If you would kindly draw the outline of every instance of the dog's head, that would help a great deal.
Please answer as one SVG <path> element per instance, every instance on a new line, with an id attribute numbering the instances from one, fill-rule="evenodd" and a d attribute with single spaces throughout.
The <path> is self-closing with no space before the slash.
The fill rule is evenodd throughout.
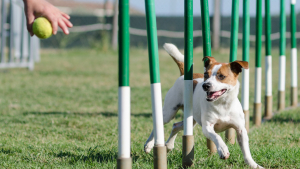
<path id="1" fill-rule="evenodd" d="M 204 57 L 203 59 L 206 70 L 204 74 L 204 82 L 202 86 L 204 91 L 207 92 L 207 96 L 206 100 L 210 102 L 212 102 L 217 100 L 222 97 L 223 97 L 228 93 L 235 87 L 238 82 L 238 75 L 242 72 L 242 68 L 247 69 L 248 69 L 248 62 L 244 61 L 236 61 L 229 63 L 220 63 L 216 61 L 213 57 Z"/>

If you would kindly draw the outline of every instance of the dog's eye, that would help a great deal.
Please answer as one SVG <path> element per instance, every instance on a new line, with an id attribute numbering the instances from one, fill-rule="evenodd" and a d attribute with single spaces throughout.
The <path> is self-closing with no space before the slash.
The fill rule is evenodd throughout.
<path id="1" fill-rule="evenodd" d="M 217 77 L 218 77 L 218 79 L 222 80 L 227 76 L 225 76 L 221 74 L 220 73 Z"/>
<path id="2" fill-rule="evenodd" d="M 204 74 L 204 78 L 207 79 L 209 78 L 209 75 L 206 71 Z"/>

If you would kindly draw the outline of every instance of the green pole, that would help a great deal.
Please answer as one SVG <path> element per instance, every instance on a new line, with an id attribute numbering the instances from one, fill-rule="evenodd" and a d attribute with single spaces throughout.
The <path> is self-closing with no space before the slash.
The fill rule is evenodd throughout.
<path id="1" fill-rule="evenodd" d="M 210 20 L 209 15 L 208 0 L 202 0 L 200 1 L 201 5 L 201 19 L 202 29 L 203 47 L 203 57 L 207 56 L 211 56 L 211 45 L 210 28 Z"/>
<path id="2" fill-rule="evenodd" d="M 184 134 L 182 137 L 182 167 L 186 168 L 193 165 L 194 155 L 194 147 L 193 124 L 193 0 L 185 0 L 184 8 L 185 28 L 184 32 L 185 38 L 184 62 L 184 118 L 183 122 L 184 126 Z"/>
<path id="3" fill-rule="evenodd" d="M 285 0 L 280 0 L 280 56 L 285 56 L 286 48 L 286 24 L 285 7 Z"/>
<path id="4" fill-rule="evenodd" d="M 129 57 L 130 39 L 129 28 L 130 24 L 129 9 L 129 0 L 120 0 L 119 3 L 119 86 L 129 86 Z"/>
<path id="5" fill-rule="evenodd" d="M 243 3 L 243 47 L 242 56 L 243 61 L 245 61 L 249 62 L 249 43 L 250 27 L 250 23 L 249 6 L 249 0 L 244 0 Z"/>
<path id="6" fill-rule="evenodd" d="M 150 79 L 151 83 L 160 83 L 159 64 L 158 48 L 157 35 L 157 30 L 156 21 L 155 10 L 154 1 L 152 0 L 145 0 L 146 14 L 147 31 L 148 43 L 149 64 L 150 68 Z"/>
<path id="7" fill-rule="evenodd" d="M 193 62 L 193 0 L 185 0 L 185 16 L 184 14 L 185 20 L 185 30 L 184 35 L 185 39 L 184 64 L 184 80 L 193 80 L 193 66 L 192 68 Z"/>
<path id="8" fill-rule="evenodd" d="M 237 58 L 238 39 L 238 35 L 239 17 L 239 0 L 233 0 L 232 3 L 231 23 L 231 31 L 230 48 L 230 62 L 232 62 L 236 60 Z"/>
<path id="9" fill-rule="evenodd" d="M 118 150 L 117 169 L 132 169 L 132 160 L 130 154 L 130 98 L 129 75 L 129 57 L 130 39 L 129 28 L 130 24 L 129 7 L 129 0 L 119 0 L 119 38 L 119 60 L 118 64 L 119 68 L 119 79 L 118 102 Z"/>
<path id="10" fill-rule="evenodd" d="M 279 82 L 278 89 L 279 87 L 278 96 L 278 110 L 283 110 L 285 107 L 285 83 L 286 59 L 285 53 L 286 47 L 286 36 L 285 38 L 286 31 L 285 4 L 285 0 L 280 0 L 280 46 L 279 73 Z"/>
<path id="11" fill-rule="evenodd" d="M 255 44 L 256 42 L 255 55 L 255 67 L 261 67 L 261 47 L 262 41 L 261 43 L 262 29 L 262 2 L 261 0 L 257 0 L 256 17 L 256 40 Z"/>
<path id="12" fill-rule="evenodd" d="M 272 46 L 271 39 L 271 23 L 270 6 L 270 0 L 265 0 L 265 50 L 266 56 L 272 55 L 271 54 L 271 44 Z"/>
<path id="13" fill-rule="evenodd" d="M 271 46 L 271 24 L 270 5 L 270 0 L 265 0 L 265 55 L 266 53 L 265 58 L 265 118 L 271 118 L 272 116 L 272 65 Z"/>
<path id="14" fill-rule="evenodd" d="M 295 8 L 296 0 L 291 0 L 291 15 L 290 19 L 291 27 L 291 77 L 292 75 L 291 82 L 291 105 L 294 107 L 296 107 L 298 103 L 298 98 L 297 77 L 297 60 L 296 35 L 296 13 Z"/>
<path id="15" fill-rule="evenodd" d="M 245 61 L 249 62 L 249 44 L 250 28 L 250 24 L 249 5 L 249 0 L 243 0 L 243 36 L 242 57 L 243 61 Z M 243 110 L 245 117 L 245 126 L 248 132 L 249 132 L 249 119 L 250 121 L 249 114 L 249 69 L 244 69 L 242 73 L 242 97 L 241 102 L 243 109 Z"/>
<path id="16" fill-rule="evenodd" d="M 290 16 L 291 22 L 290 20 L 291 24 L 291 48 L 296 48 L 296 42 L 297 44 L 296 37 L 296 27 L 297 29 L 296 21 L 296 17 L 295 6 L 296 0 L 293 1 L 293 0 L 292 1 L 295 3 L 291 3 L 291 18 Z"/>
<path id="17" fill-rule="evenodd" d="M 232 62 L 236 60 L 237 58 L 238 40 L 238 35 L 239 17 L 239 0 L 233 0 L 232 3 L 231 23 L 231 31 L 230 48 L 230 56 L 229 61 Z M 225 134 L 226 140 L 232 144 L 236 143 L 235 142 L 235 130 L 232 128 L 231 128 L 227 130 Z"/>

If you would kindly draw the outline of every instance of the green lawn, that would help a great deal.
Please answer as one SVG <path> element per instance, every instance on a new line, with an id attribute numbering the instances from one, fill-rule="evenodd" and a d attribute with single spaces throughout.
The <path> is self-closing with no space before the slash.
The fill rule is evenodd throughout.
<path id="1" fill-rule="evenodd" d="M 103 52 L 90 49 L 79 49 L 75 50 L 42 50 L 41 62 L 35 65 L 35 70 L 31 72 L 25 69 L 0 70 L 0 104 L 1 108 L 0 129 L 0 168 L 116 168 L 118 130 L 117 129 L 118 72 L 117 63 L 117 52 Z M 276 115 L 273 120 L 265 123 L 259 128 L 252 127 L 250 136 L 250 147 L 253 157 L 257 163 L 267 168 L 300 168 L 300 117 L 299 108 Z M 133 168 L 153 168 L 153 155 L 143 153 L 143 146 L 152 129 L 151 102 L 148 57 L 147 51 L 140 49 L 131 49 L 131 74 L 130 81 L 132 94 L 131 99 L 132 106 L 131 127 L 131 146 L 133 161 Z M 246 168 L 242 154 L 238 145 L 229 145 L 230 157 L 227 161 L 220 160 L 217 154 L 209 157 L 206 145 L 206 140 L 201 131 L 199 124 L 195 129 L 195 168 Z M 178 67 L 164 51 L 160 51 L 160 66 L 163 97 L 179 75 Z M 168 168 L 181 168 L 181 132 L 177 137 L 174 150 L 168 154 Z M 278 50 L 273 51 L 273 80 L 274 108 L 276 108 L 278 79 Z M 202 54 L 201 49 L 196 49 L 194 53 L 195 72 L 202 72 L 204 66 L 201 62 Z M 219 61 L 229 61 L 229 51 L 224 49 L 218 51 L 213 51 L 213 56 Z M 251 84 L 250 111 L 252 115 L 254 76 L 254 59 L 251 60 Z M 180 112 L 173 121 L 165 126 L 165 136 L 167 140 L 173 123 L 182 120 L 182 113 Z M 286 104 L 289 105 L 289 91 L 290 77 L 289 54 L 287 54 L 287 89 Z M 239 49 L 237 58 L 241 58 L 241 53 Z M 252 49 L 250 56 L 254 58 L 254 53 Z"/>

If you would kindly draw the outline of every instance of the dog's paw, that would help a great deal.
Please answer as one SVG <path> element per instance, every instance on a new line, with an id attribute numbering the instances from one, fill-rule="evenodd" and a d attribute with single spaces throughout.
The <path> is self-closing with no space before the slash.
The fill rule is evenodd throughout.
<path id="1" fill-rule="evenodd" d="M 229 158 L 230 154 L 227 146 L 225 145 L 223 146 L 218 147 L 218 149 L 217 150 L 220 157 L 220 159 L 224 159 L 225 160 Z"/>
<path id="2" fill-rule="evenodd" d="M 154 142 L 148 142 L 150 143 L 146 143 L 144 146 L 144 152 L 147 153 L 147 154 L 151 152 L 151 151 L 154 146 Z"/>
<path id="3" fill-rule="evenodd" d="M 167 151 L 168 152 L 172 151 L 174 148 L 174 142 L 173 144 L 169 143 L 164 144 L 166 145 Z"/>

